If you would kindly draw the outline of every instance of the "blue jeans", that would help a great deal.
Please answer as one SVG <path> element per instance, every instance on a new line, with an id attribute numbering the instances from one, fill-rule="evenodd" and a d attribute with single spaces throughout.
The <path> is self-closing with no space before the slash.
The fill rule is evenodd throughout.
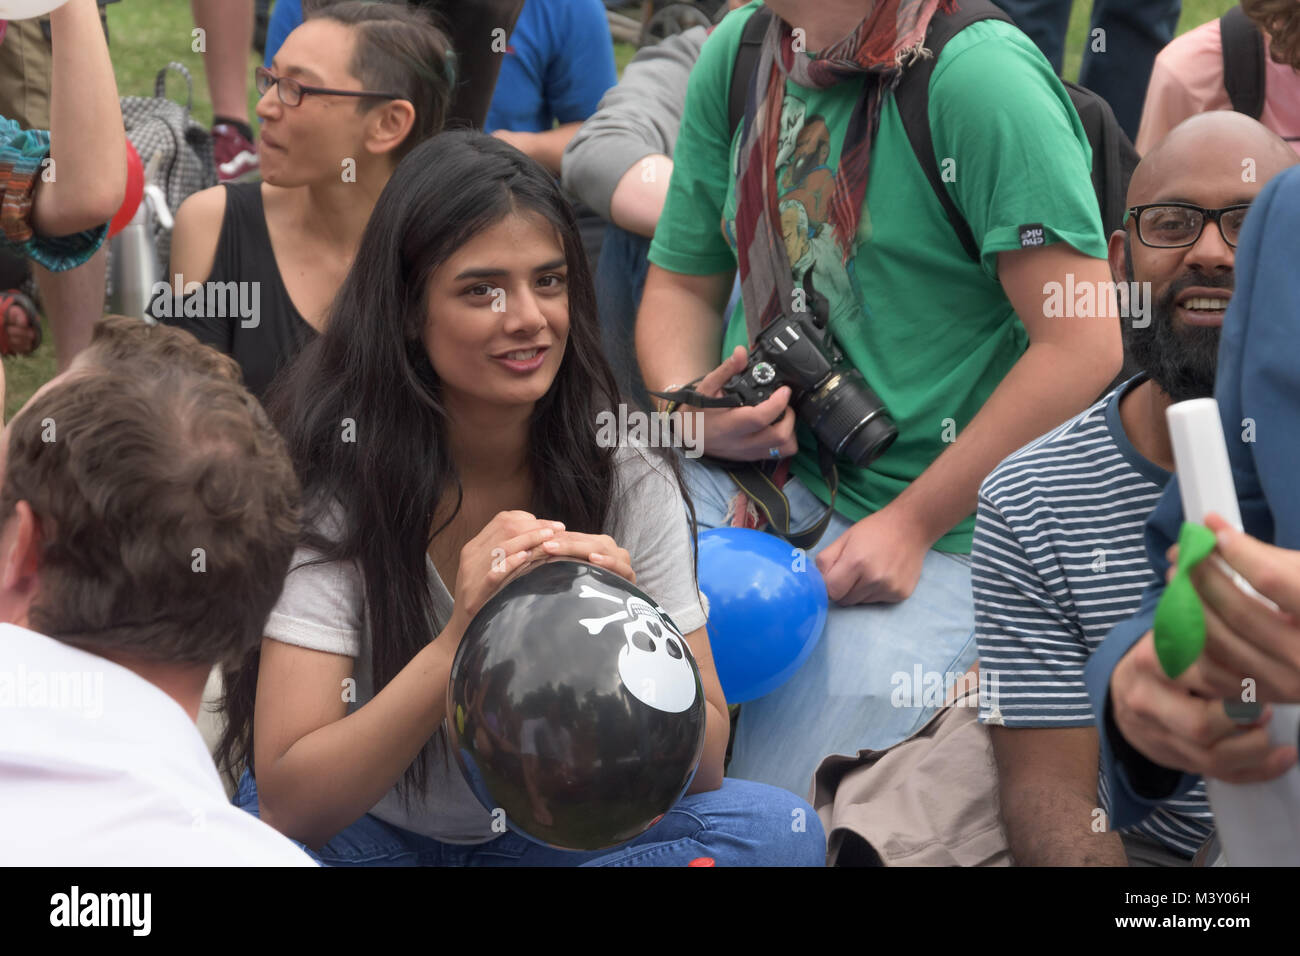
<path id="1" fill-rule="evenodd" d="M 809 658 L 788 682 L 771 693 L 741 706 L 728 774 L 805 794 L 810 791 L 813 772 L 823 758 L 832 753 L 855 755 L 859 749 L 883 749 L 901 741 L 920 728 L 938 709 L 924 697 L 915 677 L 936 674 L 953 677 L 968 670 L 976 657 L 969 557 L 929 550 L 916 589 L 908 599 L 896 604 L 874 604 L 843 607 L 831 603 L 824 633 Z M 727 504 L 737 489 L 726 472 L 702 459 L 684 459 L 683 470 L 701 530 L 722 526 Z M 783 488 L 790 503 L 791 527 L 804 528 L 820 513 L 824 505 L 794 477 Z M 807 553 L 809 561 L 851 527 L 852 522 L 836 513 L 818 544 Z"/>
<path id="2" fill-rule="evenodd" d="M 1094 0 L 1089 30 L 1078 83 L 1101 96 L 1108 102 L 1121 126 L 1131 139 L 1136 139 L 1147 88 L 1155 57 L 1173 38 L 1181 10 L 1181 0 Z M 1042 51 L 1058 74 L 1062 72 L 1067 29 L 1073 0 L 993 0 L 1005 11 Z M 1094 50 L 1093 34 L 1097 29 L 1103 30 L 1104 50 Z"/>
<path id="3" fill-rule="evenodd" d="M 604 352 L 613 369 L 621 392 L 634 403 L 648 409 L 653 406 L 640 373 L 635 348 L 635 325 L 649 265 L 648 256 L 651 240 L 608 223 L 594 280 Z M 725 330 L 740 298 L 740 285 L 737 275 L 721 324 Z"/>
<path id="4" fill-rule="evenodd" d="M 648 269 L 647 256 L 651 240 L 610 223 L 606 227 L 594 280 L 598 312 L 604 350 L 622 393 L 634 402 L 648 408 L 649 402 L 636 360 L 634 338 L 635 321 Z"/>
<path id="5" fill-rule="evenodd" d="M 611 851 L 571 852 L 541 846 L 511 832 L 483 844 L 450 844 L 391 825 L 367 813 L 315 851 L 293 841 L 318 862 L 327 866 L 683 866 L 700 857 L 710 857 L 717 866 L 821 866 L 825 865 L 826 843 L 823 828 L 813 808 L 791 793 L 756 783 L 727 779 L 719 790 L 688 795 L 643 835 Z M 259 815 L 255 780 L 247 770 L 231 803 L 255 816 Z"/>

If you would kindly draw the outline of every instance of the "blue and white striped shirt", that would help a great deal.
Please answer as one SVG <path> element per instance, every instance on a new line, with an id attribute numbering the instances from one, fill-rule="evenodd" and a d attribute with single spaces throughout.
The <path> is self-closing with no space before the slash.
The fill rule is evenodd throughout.
<path id="1" fill-rule="evenodd" d="M 981 486 L 972 551 L 972 580 L 979 659 L 994 693 L 981 696 L 981 721 L 1013 728 L 1064 728 L 1096 726 L 1084 680 L 1084 664 L 1114 626 L 1132 615 L 1153 575 L 1145 550 L 1144 525 L 1171 474 L 1140 455 L 1126 436 L 1119 415 L 1120 398 L 1145 378 L 1140 375 L 1116 389 L 1087 410 L 1006 458 Z M 1181 799 L 1171 800 L 1131 830 L 1189 858 L 1210 835 L 1214 823 L 1202 783 Z M 1110 815 L 1108 781 L 1101 771 L 1098 784 L 1101 804 Z"/>

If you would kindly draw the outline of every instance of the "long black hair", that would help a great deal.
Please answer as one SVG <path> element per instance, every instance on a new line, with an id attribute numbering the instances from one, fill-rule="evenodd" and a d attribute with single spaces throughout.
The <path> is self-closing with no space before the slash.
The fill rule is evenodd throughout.
<path id="1" fill-rule="evenodd" d="M 435 620 L 425 558 L 432 540 L 456 515 L 432 527 L 438 503 L 452 495 L 459 505 L 462 489 L 448 441 L 449 417 L 422 338 L 427 320 L 426 287 L 434 271 L 469 239 L 515 211 L 540 214 L 558 230 L 568 267 L 569 337 L 556 379 L 534 408 L 529 431 L 532 511 L 578 532 L 602 533 L 615 495 L 615 449 L 598 445 L 595 426 L 601 411 L 615 409 L 620 393 L 601 347 L 592 278 L 574 216 L 556 180 L 538 164 L 493 136 L 459 130 L 441 133 L 420 145 L 399 164 L 380 196 L 362 238 L 358 254 L 328 314 L 326 329 L 277 380 L 269 397 L 270 415 L 281 431 L 304 490 L 303 546 L 319 552 L 323 561 L 354 560 L 360 568 L 365 594 L 364 624 L 371 636 L 373 687 L 377 694 L 447 622 Z M 252 759 L 252 725 L 258 661 L 255 655 L 227 675 L 227 729 L 218 752 L 219 762 L 236 775 Z M 427 786 L 429 749 L 424 750 L 399 782 L 404 793 Z M 680 480 L 675 455 L 664 458 Z M 342 440 L 350 424 L 355 441 Z"/>

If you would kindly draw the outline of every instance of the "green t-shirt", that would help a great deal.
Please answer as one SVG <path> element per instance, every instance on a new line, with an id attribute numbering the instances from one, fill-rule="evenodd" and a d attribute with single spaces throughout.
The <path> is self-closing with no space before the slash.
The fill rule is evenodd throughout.
<path id="1" fill-rule="evenodd" d="M 871 153 L 869 182 L 852 255 L 846 268 L 825 214 L 845 132 L 862 87 L 860 78 L 822 91 L 786 83 L 777 171 L 784 233 L 796 288 L 811 267 L 816 289 L 830 300 L 830 329 L 846 355 L 884 402 L 900 432 L 895 443 L 866 469 L 841 465 L 837 511 L 854 522 L 886 505 L 926 469 L 969 422 L 1027 348 L 1028 336 L 996 277 L 997 253 L 1021 248 L 1020 226 L 1042 224 L 1045 244 L 1062 241 L 1091 256 L 1105 258 L 1106 248 L 1090 174 L 1091 149 L 1067 93 L 1042 54 L 1020 31 L 1003 22 L 985 21 L 964 28 L 941 52 L 930 83 L 930 123 L 941 174 L 982 250 L 979 265 L 968 259 L 910 146 L 893 97 L 887 97 Z M 757 2 L 725 18 L 709 38 L 691 75 L 667 199 L 649 254 L 650 261 L 670 271 L 696 276 L 735 270 L 735 164 L 740 132 L 727 129 L 731 75 L 744 25 Z M 823 502 L 829 501 L 810 430 L 800 422 L 798 453 L 792 470 Z M 973 513 L 949 531 L 934 547 L 948 552 L 970 552 Z M 743 302 L 734 312 L 724 336 L 722 356 L 748 342 Z"/>

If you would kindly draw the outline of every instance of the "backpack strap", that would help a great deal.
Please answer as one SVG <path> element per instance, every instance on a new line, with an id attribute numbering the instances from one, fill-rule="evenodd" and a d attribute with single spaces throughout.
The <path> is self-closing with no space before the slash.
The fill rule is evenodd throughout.
<path id="1" fill-rule="evenodd" d="M 1103 232 L 1106 236 L 1123 225 L 1128 185 L 1140 158 L 1130 139 L 1119 125 L 1110 106 L 1105 99 L 1094 92 L 1067 80 L 1062 81 L 1092 149 L 1091 181 L 1097 196 Z"/>
<path id="2" fill-rule="evenodd" d="M 188 69 L 182 64 L 176 61 L 171 61 L 157 73 L 155 80 L 155 98 L 162 99 L 167 99 L 166 86 L 169 71 L 175 71 L 185 80 L 187 88 L 187 98 L 185 102 L 185 109 L 187 114 L 192 112 L 193 90 L 193 84 L 192 77 Z"/>
<path id="3" fill-rule="evenodd" d="M 895 100 L 904 128 L 917 159 L 967 255 L 972 261 L 979 262 L 979 247 L 965 218 L 957 208 L 944 184 L 935 155 L 928 110 L 930 80 L 941 51 L 948 41 L 968 25 L 979 21 L 992 19 L 1014 23 L 1004 12 L 987 0 L 963 0 L 960 9 L 950 14 L 936 13 L 929 24 L 925 45 L 932 55 L 919 60 L 905 71 L 894 91 Z"/>
<path id="4" fill-rule="evenodd" d="M 764 36 L 772 17 L 772 11 L 763 5 L 752 14 L 743 29 L 739 47 L 733 69 L 729 94 L 729 114 L 728 127 L 733 134 L 743 120 L 752 77 L 757 68 Z"/>
<path id="5" fill-rule="evenodd" d="M 1264 39 L 1262 33 L 1237 4 L 1220 18 L 1224 82 L 1233 110 L 1258 119 L 1264 106 L 1266 81 L 1265 68 Z"/>

